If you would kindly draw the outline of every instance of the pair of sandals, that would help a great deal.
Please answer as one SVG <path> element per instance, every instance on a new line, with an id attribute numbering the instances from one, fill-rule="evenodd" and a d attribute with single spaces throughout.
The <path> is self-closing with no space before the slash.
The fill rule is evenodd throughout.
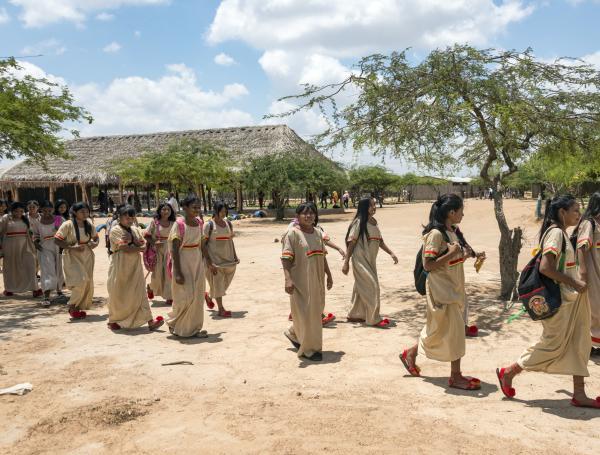
<path id="1" fill-rule="evenodd" d="M 208 292 L 205 292 L 204 296 L 206 304 L 209 309 L 214 309 L 215 305 L 214 301 L 209 296 Z M 218 312 L 218 316 L 224 318 L 231 318 L 232 316 L 232 312 L 228 310 L 222 310 L 224 311 L 219 310 Z"/>
<path id="2" fill-rule="evenodd" d="M 457 380 L 451 376 L 448 380 L 448 387 L 472 391 L 481 389 L 481 383 L 480 379 L 473 377 L 461 375 L 461 378 L 466 380 L 466 383 L 455 381 Z M 414 359 L 410 358 L 409 354 L 409 350 L 404 350 L 400 356 L 400 360 L 410 375 L 414 377 L 420 377 L 421 369 L 414 363 Z"/>
<path id="3" fill-rule="evenodd" d="M 322 326 L 325 326 L 332 322 L 336 319 L 335 315 L 332 313 L 322 313 L 321 318 L 322 316 Z M 287 320 L 292 321 L 293 319 L 292 314 L 290 313 Z"/>
<path id="4" fill-rule="evenodd" d="M 153 321 L 148 323 L 149 332 L 150 331 L 154 331 L 161 327 L 165 322 L 163 317 L 161 316 L 157 316 Z M 121 326 L 117 323 L 113 322 L 111 323 L 107 323 L 108 328 L 113 331 L 121 330 Z"/>
<path id="5" fill-rule="evenodd" d="M 385 318 L 380 321 L 372 326 L 372 327 L 379 328 L 389 328 L 390 324 L 390 320 L 387 318 Z M 351 323 L 366 323 L 365 319 L 359 318 L 353 318 L 347 317 L 347 321 Z"/>
<path id="6" fill-rule="evenodd" d="M 503 393 L 506 398 L 511 399 L 516 396 L 516 391 L 511 385 L 510 387 L 505 384 L 504 380 L 507 370 L 506 368 L 496 369 L 496 374 L 499 381 L 500 387 Z M 570 404 L 575 407 L 583 407 L 596 409 L 600 409 L 600 395 L 593 400 L 592 405 L 585 404 L 574 398 L 570 399 Z"/>

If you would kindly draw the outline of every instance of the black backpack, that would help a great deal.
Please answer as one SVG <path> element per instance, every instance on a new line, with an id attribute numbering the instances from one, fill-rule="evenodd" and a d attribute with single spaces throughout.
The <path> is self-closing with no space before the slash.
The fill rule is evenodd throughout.
<path id="1" fill-rule="evenodd" d="M 540 320 L 548 318 L 554 315 L 559 309 L 562 302 L 560 289 L 560 285 L 552 279 L 540 273 L 539 269 L 543 252 L 543 244 L 544 240 L 551 228 L 545 233 L 540 243 L 540 249 L 525 267 L 521 273 L 517 290 L 524 307 L 532 320 Z M 565 259 L 566 241 L 563 233 L 563 240 L 561 250 L 561 256 L 559 270 L 564 270 L 563 264 Z"/>
<path id="2" fill-rule="evenodd" d="M 413 273 L 414 276 L 415 288 L 420 295 L 426 295 L 426 281 L 428 273 L 424 268 L 423 263 L 422 254 L 424 246 L 422 246 L 418 251 L 416 256 L 415 265 Z M 445 229 L 442 233 L 445 243 L 450 243 L 449 237 Z M 438 257 L 446 253 L 445 252 L 439 252 Z"/>

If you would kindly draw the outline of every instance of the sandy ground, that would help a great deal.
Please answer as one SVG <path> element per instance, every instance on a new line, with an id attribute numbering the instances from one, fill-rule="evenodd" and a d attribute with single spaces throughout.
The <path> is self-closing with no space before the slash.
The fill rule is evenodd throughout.
<path id="1" fill-rule="evenodd" d="M 335 251 L 328 255 L 334 275 L 334 288 L 328 293 L 326 309 L 337 314 L 339 322 L 324 330 L 324 362 L 300 362 L 283 335 L 289 310 L 279 259 L 280 243 L 274 243 L 286 224 L 264 220 L 236 221 L 238 254 L 242 260 L 226 303 L 235 318 L 223 321 L 207 310 L 206 326 L 211 336 L 206 340 L 177 340 L 165 330 L 112 333 L 107 329 L 106 284 L 108 261 L 104 249 L 97 249 L 96 284 L 97 305 L 85 322 L 70 323 L 63 305 L 41 310 L 29 297 L 0 301 L 0 388 L 31 381 L 35 389 L 26 396 L 0 396 L 0 454 L 47 453 L 408 453 L 600 453 L 600 412 L 570 407 L 571 378 L 526 372 L 516 380 L 517 400 L 506 401 L 497 387 L 494 369 L 515 360 L 522 350 L 538 338 L 542 326 L 525 317 L 506 325 L 509 313 L 495 297 L 498 287 L 497 230 L 490 201 L 468 201 L 462 228 L 471 244 L 487 251 L 489 258 L 480 274 L 475 274 L 471 261 L 465 266 L 472 323 L 479 324 L 481 337 L 467 340 L 467 354 L 463 361 L 463 373 L 480 377 L 484 383 L 479 393 L 457 391 L 446 387 L 449 365 L 419 357 L 424 378 L 408 378 L 398 358 L 400 350 L 414 342 L 424 322 L 424 299 L 413 291 L 412 274 L 415 253 L 418 248 L 420 224 L 426 220 L 428 204 L 384 208 L 376 215 L 388 244 L 401 260 L 396 267 L 383 251 L 379 257 L 379 272 L 382 289 L 382 313 L 396 325 L 386 331 L 344 322 L 352 290 L 352 278 L 341 275 L 341 260 Z M 506 201 L 509 223 L 524 226 L 528 242 L 520 260 L 526 262 L 537 227 L 533 220 L 534 202 Z M 341 244 L 352 214 L 322 216 L 323 225 L 337 243 Z M 600 395 L 600 361 L 590 362 L 589 393 Z M 168 309 L 158 300 L 152 304 L 154 314 L 166 316 Z M 189 361 L 194 365 L 163 366 L 162 363 Z"/>

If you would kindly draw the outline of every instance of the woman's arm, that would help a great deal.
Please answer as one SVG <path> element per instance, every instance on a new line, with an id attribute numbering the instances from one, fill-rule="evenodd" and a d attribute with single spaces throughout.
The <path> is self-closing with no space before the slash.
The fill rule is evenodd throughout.
<path id="1" fill-rule="evenodd" d="M 338 251 L 342 257 L 343 258 L 345 258 L 346 254 L 343 249 L 335 244 L 330 240 L 329 239 L 324 241 L 325 245 L 330 247 Z"/>
<path id="2" fill-rule="evenodd" d="M 285 283 L 284 288 L 285 286 L 285 292 L 291 295 L 293 292 L 295 287 L 291 275 L 291 269 L 293 265 L 292 261 L 288 259 L 281 259 L 282 267 L 283 267 Z"/>
<path id="3" fill-rule="evenodd" d="M 332 288 L 333 284 L 333 280 L 332 276 L 328 263 L 326 256 L 324 259 L 324 264 L 325 272 L 327 279 L 327 289 L 329 290 Z"/>
<path id="4" fill-rule="evenodd" d="M 177 238 L 172 240 L 172 245 L 171 252 L 173 267 L 173 276 L 177 284 L 184 284 L 185 280 L 183 275 L 181 271 L 180 258 L 180 249 L 181 241 Z"/>
<path id="5" fill-rule="evenodd" d="M 580 293 L 586 290 L 587 285 L 584 281 L 572 278 L 561 271 L 557 270 L 556 265 L 557 258 L 553 253 L 548 253 L 542 256 L 540 266 L 540 273 L 554 280 L 567 285 L 573 288 Z"/>
<path id="6" fill-rule="evenodd" d="M 427 257 L 423 265 L 425 271 L 430 272 L 437 270 L 443 267 L 450 261 L 462 255 L 462 249 L 458 243 L 450 243 L 448 250 L 445 254 L 439 257 L 435 258 L 431 257 Z"/>
<path id="7" fill-rule="evenodd" d="M 396 256 L 389 248 L 382 239 L 379 243 L 380 243 L 380 248 L 388 254 L 390 255 L 394 262 L 394 264 L 397 264 L 398 263 L 398 259 Z"/>
<path id="8" fill-rule="evenodd" d="M 203 238 L 201 242 L 201 248 L 203 257 L 212 274 L 215 275 L 218 273 L 217 267 L 214 265 L 210 256 L 207 245 L 208 243 L 208 239 L 204 238 Z"/>
<path id="9" fill-rule="evenodd" d="M 346 254 L 344 263 L 342 269 L 342 273 L 346 275 L 348 274 L 349 270 L 349 262 L 354 250 L 356 246 L 357 240 L 352 240 L 348 242 Z"/>
<path id="10" fill-rule="evenodd" d="M 587 267 L 587 256 L 591 253 L 587 247 L 581 247 L 577 250 L 577 254 L 579 266 L 579 275 L 581 280 L 587 283 L 588 276 Z"/>

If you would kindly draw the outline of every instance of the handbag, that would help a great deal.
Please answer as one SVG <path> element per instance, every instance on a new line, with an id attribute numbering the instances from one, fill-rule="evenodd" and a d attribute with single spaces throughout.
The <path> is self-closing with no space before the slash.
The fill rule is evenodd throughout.
<path id="1" fill-rule="evenodd" d="M 539 250 L 522 271 L 519 280 L 517 291 L 520 299 L 525 309 L 533 321 L 545 319 L 553 316 L 559 309 L 562 303 L 560 284 L 540 272 L 540 266 L 543 253 L 543 244 L 546 237 L 552 228 L 547 230 L 542 239 Z M 564 271 L 564 260 L 566 248 L 566 241 L 563 233 L 562 238 L 561 256 L 559 266 L 560 271 Z"/>

